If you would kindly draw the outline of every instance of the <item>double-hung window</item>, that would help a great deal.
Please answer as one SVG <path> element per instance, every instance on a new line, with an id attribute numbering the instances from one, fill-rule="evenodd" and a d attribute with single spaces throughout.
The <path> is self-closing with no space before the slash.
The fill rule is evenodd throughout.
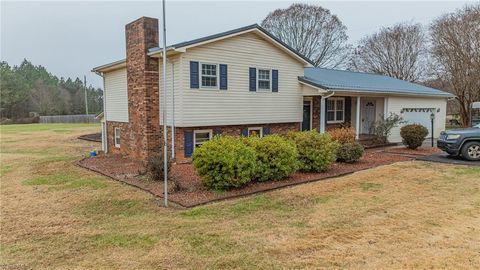
<path id="1" fill-rule="evenodd" d="M 334 98 L 329 98 L 328 97 L 326 107 L 327 105 L 327 122 L 330 123 L 342 123 L 344 122 L 345 110 L 345 100 L 344 98 L 336 97 L 332 97 Z"/>
<path id="2" fill-rule="evenodd" d="M 200 146 L 211 139 L 212 137 L 212 130 L 195 130 L 194 133 L 194 147 L 198 147 Z"/>
<path id="3" fill-rule="evenodd" d="M 201 66 L 201 87 L 204 88 L 211 88 L 215 89 L 218 88 L 218 65 L 216 64 L 210 64 L 202 63 Z"/>
<path id="4" fill-rule="evenodd" d="M 116 127 L 114 130 L 114 146 L 118 148 L 120 147 L 121 138 L 120 135 L 120 128 Z"/>
<path id="5" fill-rule="evenodd" d="M 258 69 L 257 72 L 257 78 L 258 86 L 258 90 L 263 91 L 271 91 L 271 70 L 269 69 Z"/>

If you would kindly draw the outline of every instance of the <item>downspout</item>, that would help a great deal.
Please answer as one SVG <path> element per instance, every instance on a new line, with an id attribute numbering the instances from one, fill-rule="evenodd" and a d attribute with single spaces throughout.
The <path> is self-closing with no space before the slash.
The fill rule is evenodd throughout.
<path id="1" fill-rule="evenodd" d="M 101 143 L 105 142 L 104 149 L 103 149 L 105 154 L 109 153 L 108 152 L 108 129 L 106 105 L 106 95 L 105 78 L 103 73 L 96 71 L 95 70 L 95 74 L 100 75 L 98 76 L 102 77 L 103 89 L 103 114 L 105 125 L 104 135 L 104 139 Z M 102 128 L 103 130 L 103 125 Z"/>
<path id="2" fill-rule="evenodd" d="M 172 62 L 172 115 L 171 134 L 171 155 L 172 161 L 175 157 L 175 116 L 174 118 L 175 112 L 175 79 L 174 66 L 174 62 Z"/>

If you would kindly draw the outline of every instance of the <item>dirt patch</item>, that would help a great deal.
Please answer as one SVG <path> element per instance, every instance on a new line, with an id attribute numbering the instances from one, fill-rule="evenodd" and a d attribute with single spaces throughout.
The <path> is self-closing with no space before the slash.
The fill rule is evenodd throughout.
<path id="1" fill-rule="evenodd" d="M 102 137 L 101 133 L 94 133 L 92 134 L 87 134 L 79 136 L 78 139 L 89 141 L 100 142 L 102 141 Z"/>
<path id="2" fill-rule="evenodd" d="M 202 185 L 200 176 L 196 172 L 191 164 L 176 164 L 172 165 L 171 178 L 172 185 L 175 182 L 176 190 L 170 189 L 169 200 L 184 207 L 191 207 L 200 205 L 215 201 L 248 195 L 280 188 L 349 174 L 354 172 L 392 163 L 409 160 L 411 158 L 400 155 L 394 155 L 387 153 L 382 150 L 367 150 L 363 158 L 358 162 L 353 164 L 339 163 L 334 163 L 328 171 L 323 173 L 309 173 L 297 172 L 286 178 L 278 181 L 257 182 L 253 182 L 241 188 L 221 192 L 208 190 Z M 149 192 L 156 196 L 163 198 L 163 181 L 149 181 L 142 173 L 144 169 L 142 162 L 128 158 L 117 156 L 102 156 L 86 158 L 78 162 L 78 165 Z"/>
<path id="3" fill-rule="evenodd" d="M 392 148 L 388 148 L 384 150 L 384 152 L 392 154 L 398 154 L 410 156 L 428 156 L 430 155 L 442 153 L 443 152 L 439 149 L 434 147 L 420 147 L 416 149 L 415 150 L 404 147 L 396 147 Z"/>

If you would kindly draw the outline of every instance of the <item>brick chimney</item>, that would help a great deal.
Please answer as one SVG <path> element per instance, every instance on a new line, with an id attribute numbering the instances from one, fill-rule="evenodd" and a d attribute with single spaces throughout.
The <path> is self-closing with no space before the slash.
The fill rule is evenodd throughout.
<path id="1" fill-rule="evenodd" d="M 130 129 L 129 138 L 131 152 L 131 156 L 145 160 L 153 153 L 159 150 L 161 146 L 162 131 L 159 120 L 159 65 L 158 58 L 152 58 L 147 56 L 148 48 L 158 47 L 159 43 L 159 38 L 158 19 L 142 17 L 126 25 L 125 29 L 126 37 L 126 55 L 128 91 L 128 109 Z"/>

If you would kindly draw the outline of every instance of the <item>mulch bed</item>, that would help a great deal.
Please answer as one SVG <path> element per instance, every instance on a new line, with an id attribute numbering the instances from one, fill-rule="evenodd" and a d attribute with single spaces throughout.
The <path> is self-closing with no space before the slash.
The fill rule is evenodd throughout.
<path id="1" fill-rule="evenodd" d="M 308 173 L 298 172 L 286 178 L 279 181 L 257 182 L 252 182 L 244 187 L 223 192 L 216 192 L 208 190 L 202 186 L 200 178 L 191 164 L 176 164 L 172 165 L 171 178 L 176 184 L 177 188 L 174 190 L 170 189 L 168 200 L 184 207 L 192 207 L 215 201 L 247 195 L 299 184 L 340 176 L 367 169 L 402 161 L 410 160 L 412 158 L 401 155 L 393 155 L 377 149 L 378 150 L 367 150 L 363 158 L 358 162 L 353 164 L 339 163 L 334 163 L 328 171 L 323 173 Z M 142 162 L 128 158 L 117 156 L 105 156 L 101 155 L 96 157 L 83 159 L 78 162 L 79 166 L 83 167 L 102 174 L 122 182 L 139 188 L 159 197 L 163 197 L 163 182 L 147 180 L 145 176 L 141 175 L 144 171 L 144 167 Z"/>
<path id="2" fill-rule="evenodd" d="M 91 134 L 88 134 L 79 136 L 78 139 L 80 139 L 88 141 L 101 142 L 102 140 L 101 136 L 102 137 L 101 133 L 95 133 Z"/>
<path id="3" fill-rule="evenodd" d="M 427 156 L 441 153 L 443 152 L 439 149 L 434 147 L 420 147 L 414 150 L 404 147 L 396 147 L 392 148 L 388 148 L 384 150 L 386 153 L 404 155 L 415 157 L 420 156 Z"/>

